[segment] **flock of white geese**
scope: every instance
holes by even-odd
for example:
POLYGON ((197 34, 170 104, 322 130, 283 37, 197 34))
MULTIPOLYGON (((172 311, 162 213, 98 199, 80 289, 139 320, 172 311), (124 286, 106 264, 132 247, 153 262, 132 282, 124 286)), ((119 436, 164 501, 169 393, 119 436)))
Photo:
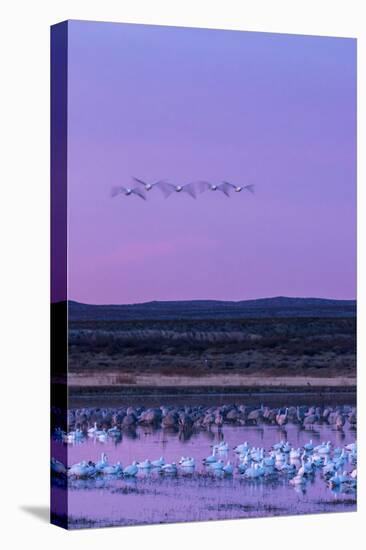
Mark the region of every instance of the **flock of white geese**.
POLYGON ((174 193, 185 193, 195 199, 199 193, 207 191, 220 192, 229 197, 231 192, 238 193, 242 191, 254 192, 254 184, 244 184, 240 185, 227 181, 222 181, 217 183, 213 183, 208 181, 197 181, 184 184, 175 184, 164 180, 160 180, 153 182, 147 182, 139 178, 133 177, 131 185, 112 186, 111 193, 112 198, 118 195, 131 196, 135 195, 146 201, 146 194, 155 189, 159 189, 163 194, 167 198, 174 193))
POLYGON ((154 460, 146 459, 140 462, 135 461, 124 467, 121 462, 110 464, 107 455, 103 452, 99 461, 95 463, 91 461, 82 461, 67 468, 61 461, 51 458, 51 470, 54 475, 80 479, 85 479, 103 476, 112 476, 129 478, 138 476, 140 472, 146 474, 154 471, 162 475, 172 476, 194 474, 198 469, 200 473, 209 473, 217 477, 226 477, 236 475, 249 480, 273 480, 285 475, 290 484, 298 488, 305 485, 318 472, 329 487, 347 491, 356 489, 357 483, 357 443, 353 442, 342 447, 335 447, 328 441, 315 446, 311 440, 299 448, 295 448, 287 441, 282 440, 267 451, 263 448, 252 447, 246 441, 230 450, 228 443, 224 441, 212 446, 211 454, 204 459, 200 465, 193 457, 184 456, 177 462, 166 462, 163 456, 154 460), (232 461, 228 460, 229 451, 233 451, 235 457, 232 461))

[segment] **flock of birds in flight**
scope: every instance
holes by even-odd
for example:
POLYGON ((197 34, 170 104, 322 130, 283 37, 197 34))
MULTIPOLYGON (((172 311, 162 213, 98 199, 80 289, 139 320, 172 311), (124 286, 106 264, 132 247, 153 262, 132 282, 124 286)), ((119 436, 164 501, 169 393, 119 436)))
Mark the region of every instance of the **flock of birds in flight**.
POLYGON ((192 182, 182 185, 174 184, 165 180, 160 180, 150 183, 138 178, 133 177, 133 186, 114 186, 111 191, 111 196, 114 197, 121 195, 130 196, 135 195, 146 201, 146 193, 156 188, 162 192, 165 198, 167 198, 174 193, 186 193, 190 196, 195 199, 197 195, 206 191, 221 192, 226 196, 230 197, 231 192, 238 193, 246 191, 254 194, 254 184, 238 185, 227 181, 223 181, 217 184, 206 181, 200 181, 192 182))

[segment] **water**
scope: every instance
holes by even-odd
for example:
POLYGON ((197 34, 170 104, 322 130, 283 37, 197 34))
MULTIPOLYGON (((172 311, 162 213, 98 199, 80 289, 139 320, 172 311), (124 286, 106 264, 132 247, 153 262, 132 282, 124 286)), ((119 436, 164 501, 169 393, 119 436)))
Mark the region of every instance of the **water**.
POLYGON ((154 395, 148 394, 124 395, 120 393, 116 394, 100 395, 96 394, 71 396, 68 403, 71 408, 86 407, 105 407, 107 401, 109 407, 135 406, 158 407, 163 403, 165 405, 182 406, 186 405, 193 406, 201 405, 206 406, 217 406, 234 403, 249 406, 259 406, 262 402, 267 406, 274 407, 313 405, 320 406, 325 405, 329 406, 342 405, 356 406, 356 392, 337 391, 317 392, 314 397, 314 392, 289 391, 285 392, 277 391, 268 392, 252 390, 244 393, 233 393, 227 392, 219 394, 215 393, 211 394, 207 392, 203 393, 187 394, 183 393, 179 394, 163 394, 159 392, 154 395))
MULTIPOLYGON (((270 449, 273 444, 287 439, 296 449, 311 439, 315 445, 324 441, 329 441, 338 448, 356 440, 355 431, 347 428, 340 432, 327 425, 318 426, 312 430, 305 430, 293 425, 286 426, 286 430, 273 426, 224 426, 222 430, 200 431, 185 439, 178 433, 139 427, 133 434, 123 434, 120 442, 109 439, 104 443, 90 438, 81 443, 68 445, 68 465, 85 460, 99 461, 101 452, 107 453, 109 463, 121 462, 125 467, 134 460, 141 461, 147 458, 153 460, 163 456, 167 462, 178 462, 181 456, 193 456, 196 460, 196 469, 193 474, 168 477, 153 471, 149 473, 139 472, 136 479, 103 478, 84 480, 69 480, 69 526, 73 528, 205 520, 344 511, 356 510, 356 496, 354 492, 347 493, 332 491, 319 473, 302 488, 295 488, 289 484, 289 477, 282 475, 276 480, 265 479, 252 481, 244 479, 235 470, 234 477, 220 479, 210 474, 208 469, 202 465, 202 459, 211 454, 211 446, 223 439, 229 443, 230 449, 228 453, 221 456, 226 462, 229 458, 234 465, 239 461, 231 448, 247 440, 250 445, 270 449)), ((64 443, 54 442, 53 455, 61 458, 64 443)))

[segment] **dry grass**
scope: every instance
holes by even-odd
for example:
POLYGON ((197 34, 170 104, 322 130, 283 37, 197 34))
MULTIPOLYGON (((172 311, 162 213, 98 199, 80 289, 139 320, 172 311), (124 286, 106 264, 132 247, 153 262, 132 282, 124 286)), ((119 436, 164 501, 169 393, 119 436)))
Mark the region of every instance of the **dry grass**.
POLYGON ((355 318, 315 319, 278 319, 178 321, 100 322, 70 322, 69 345, 69 372, 77 377, 99 375, 108 375, 113 384, 139 384, 137 375, 155 378, 161 376, 171 377, 175 376, 196 379, 220 375, 248 377, 292 378, 301 377, 325 380, 336 377, 354 379, 356 370, 355 346, 355 318))

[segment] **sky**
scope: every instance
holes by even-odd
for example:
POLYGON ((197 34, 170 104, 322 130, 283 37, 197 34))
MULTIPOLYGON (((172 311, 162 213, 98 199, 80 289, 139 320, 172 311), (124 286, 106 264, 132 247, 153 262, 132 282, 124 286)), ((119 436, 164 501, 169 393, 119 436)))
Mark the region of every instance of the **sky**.
POLYGON ((70 21, 68 35, 68 299, 97 304, 137 303, 153 300, 179 300, 202 299, 241 300, 281 295, 349 299, 356 298, 356 41, 352 39, 108 23, 70 21), (195 200, 187 195, 175 194, 166 200, 157 188, 148 193, 146 202, 135 196, 110 198, 112 185, 130 186, 132 175, 150 181, 164 178, 179 184, 202 179, 255 185, 255 194, 235 193, 229 199, 221 193, 205 192, 195 200))

